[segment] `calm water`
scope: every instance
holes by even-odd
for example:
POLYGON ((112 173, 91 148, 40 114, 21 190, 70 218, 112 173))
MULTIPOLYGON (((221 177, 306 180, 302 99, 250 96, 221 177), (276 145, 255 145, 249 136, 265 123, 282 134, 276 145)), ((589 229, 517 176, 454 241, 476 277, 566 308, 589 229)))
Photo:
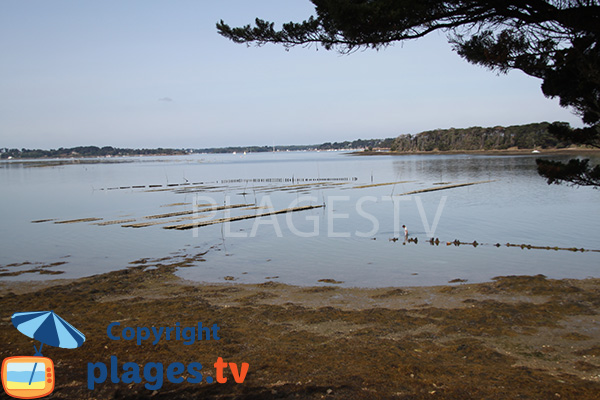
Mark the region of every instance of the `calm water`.
MULTIPOLYGON (((2 222, 0 229, 0 267, 10 272, 33 268, 37 265, 5 267, 14 263, 67 263, 46 269, 65 271, 62 275, 40 275, 33 272, 1 280, 22 280, 81 277, 127 267, 129 262, 142 258, 192 255, 209 250, 204 261, 178 272, 183 278, 222 283, 225 276, 234 276, 238 282, 262 282, 270 280, 303 285, 316 285, 319 279, 335 279, 347 286, 391 286, 443 284, 458 277, 477 283, 499 275, 540 273, 555 278, 600 276, 600 253, 536 250, 491 246, 508 243, 599 249, 600 190, 547 185, 535 172, 535 156, 472 156, 468 155, 356 157, 334 152, 302 152, 236 155, 197 155, 193 156, 66 161, 51 166, 47 160, 36 162, 0 162, 0 175, 2 222), (161 229, 168 223, 135 229, 115 225, 99 226, 91 222, 64 224, 30 221, 48 219, 103 218, 96 222, 133 219, 137 222, 172 221, 185 215, 164 219, 144 219, 151 215, 192 210, 194 202, 219 204, 250 204, 277 209, 306 205, 327 205, 307 211, 215 225, 182 231, 161 229), (490 180, 494 182, 405 196, 396 195, 437 186, 490 180), (420 242, 403 244, 402 224, 420 242), (481 246, 446 246, 446 242, 457 239, 466 242, 477 241, 481 246), (444 242, 437 247, 424 242, 432 235, 444 242), (402 181, 394 185, 360 188, 356 186, 402 181), (148 191, 148 185, 161 185, 160 190, 148 191), (314 184, 322 179, 332 179, 325 185, 314 184), (311 185, 299 186, 304 180, 310 180, 311 185)), ((267 209, 218 211, 212 218, 267 212, 267 209)))

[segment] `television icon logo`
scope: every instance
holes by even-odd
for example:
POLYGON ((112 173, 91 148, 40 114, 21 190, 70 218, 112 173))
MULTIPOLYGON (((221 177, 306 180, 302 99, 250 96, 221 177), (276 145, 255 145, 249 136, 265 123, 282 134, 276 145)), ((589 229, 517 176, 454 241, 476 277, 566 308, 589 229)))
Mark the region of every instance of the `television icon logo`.
POLYGON ((54 389, 54 384, 55 380, 54 373, 54 365, 52 360, 46 357, 32 356, 17 356, 4 359, 1 369, 2 380, 2 384, 6 393, 11 397, 23 399, 31 399, 43 397, 49 395, 54 389))

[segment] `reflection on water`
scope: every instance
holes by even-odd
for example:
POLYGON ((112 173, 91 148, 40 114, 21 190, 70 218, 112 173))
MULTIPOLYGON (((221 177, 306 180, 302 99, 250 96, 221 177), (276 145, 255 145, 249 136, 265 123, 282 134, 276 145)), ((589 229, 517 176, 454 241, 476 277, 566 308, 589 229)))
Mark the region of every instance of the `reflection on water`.
POLYGON ((1 279, 41 279, 84 276, 125 267, 135 259, 194 254, 211 249, 196 266, 179 271, 184 278, 208 281, 223 281, 224 276, 233 276, 240 282, 263 282, 266 277, 278 276, 277 281, 313 286, 320 279, 334 279, 348 286, 382 286, 442 284, 457 277, 479 282, 498 275, 541 273, 554 278, 598 276, 599 253, 528 249, 503 246, 508 243, 600 249, 596 228, 600 220, 598 190, 548 185, 535 172, 535 157, 457 155, 356 157, 338 153, 298 153, 203 155, 172 157, 139 157, 105 160, 71 160, 0 163, 3 221, 0 225, 0 274, 28 269, 37 271, 1 279), (163 226, 232 217, 235 221, 186 230, 165 230, 163 226), (270 211, 311 205, 325 207, 269 216, 270 211), (402 225, 406 225, 414 242, 403 241, 402 225), (433 189, 444 189, 403 196, 399 194, 433 189), (457 240, 479 245, 447 245, 457 240), (205 215, 200 211, 208 204, 214 208, 205 215), (432 237, 440 239, 438 246, 426 242, 432 237), (66 273, 54 276, 46 273, 60 270, 66 273), (451 187, 462 183, 478 183, 470 186, 451 187), (127 223, 145 226, 124 228, 127 223), (255 213, 265 214, 262 218, 251 218, 255 213), (228 207, 247 203, 247 207, 228 207))

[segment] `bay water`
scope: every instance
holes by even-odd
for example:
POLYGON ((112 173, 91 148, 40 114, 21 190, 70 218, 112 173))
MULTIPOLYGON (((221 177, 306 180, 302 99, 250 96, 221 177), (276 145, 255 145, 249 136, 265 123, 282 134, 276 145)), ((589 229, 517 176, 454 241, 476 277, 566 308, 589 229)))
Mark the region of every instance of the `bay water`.
POLYGON ((600 252, 553 250, 506 247, 506 243, 600 251, 600 191, 591 188, 549 185, 536 172, 535 159, 545 154, 513 156, 455 155, 358 156, 340 152, 278 152, 244 154, 199 154, 182 156, 13 161, 0 161, 0 176, 2 220, 0 226, 0 280, 35 280, 82 277, 125 268, 138 259, 183 258, 206 252, 204 259, 176 272, 185 279, 210 282, 225 282, 225 278, 244 283, 258 283, 270 280, 297 285, 321 285, 324 278, 334 280, 343 286, 377 287, 445 284, 456 278, 478 283, 500 275, 526 275, 543 274, 552 278, 600 277, 600 252), (290 213, 209 225, 187 230, 162 229, 169 225, 202 221, 253 214, 310 205, 316 208, 290 213), (43 270, 64 272, 58 276, 33 272, 10 276, 6 272, 27 270, 58 263, 43 270), (147 222, 162 223, 133 229, 121 225, 147 222), (207 213, 205 203, 224 209, 207 213), (170 217, 145 218, 167 213, 181 213, 170 217), (79 219, 98 219, 71 223, 55 223, 79 219), (402 224, 408 228, 410 241, 405 239, 402 224), (97 224, 109 221, 131 221, 106 225, 97 224), (243 203, 246 207, 222 208, 243 203), (477 245, 454 245, 455 241, 477 245), (428 242, 438 237, 438 245, 428 242))

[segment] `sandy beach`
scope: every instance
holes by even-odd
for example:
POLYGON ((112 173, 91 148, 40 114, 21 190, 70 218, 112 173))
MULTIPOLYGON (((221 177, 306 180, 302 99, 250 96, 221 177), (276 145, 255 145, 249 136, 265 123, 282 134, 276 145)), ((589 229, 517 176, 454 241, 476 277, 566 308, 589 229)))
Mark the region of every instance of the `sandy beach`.
POLYGON ((551 280, 541 276, 500 277, 489 283, 471 284, 459 281, 445 286, 401 288, 343 288, 327 280, 319 287, 297 287, 276 283, 276 277, 257 285, 229 283, 213 284, 183 281, 174 275, 175 269, 188 267, 202 258, 202 253, 182 261, 145 259, 136 261, 127 269, 72 281, 60 280, 37 283, 0 283, 2 318, 0 322, 1 356, 32 355, 34 341, 21 334, 11 325, 10 314, 23 311, 54 310, 86 335, 87 340, 79 350, 44 347, 44 356, 54 359, 57 385, 50 398, 61 399, 192 399, 514 399, 597 399, 600 392, 600 317, 596 314, 600 303, 600 279, 574 280, 551 280), (93 390, 88 389, 88 363, 110 363, 111 356, 117 356, 119 368, 126 362, 163 364, 201 362, 203 375, 215 377, 214 364, 220 356, 226 362, 250 364, 244 383, 235 383, 229 370, 225 370, 226 383, 164 383, 159 390, 148 390, 142 383, 97 383, 93 390), (218 325, 220 340, 200 341, 185 346, 181 340, 141 342, 109 339, 106 327, 116 321, 120 328, 194 326, 201 321, 205 326, 218 325))

